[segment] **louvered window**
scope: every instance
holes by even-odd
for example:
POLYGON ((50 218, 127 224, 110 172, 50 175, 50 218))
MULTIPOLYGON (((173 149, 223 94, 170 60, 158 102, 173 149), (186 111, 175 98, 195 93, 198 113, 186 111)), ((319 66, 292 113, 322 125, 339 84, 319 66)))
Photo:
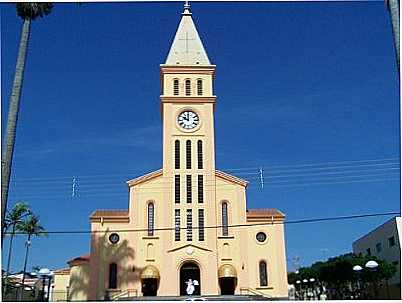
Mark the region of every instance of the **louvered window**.
POLYGON ((191 175, 187 175, 186 178, 186 182, 187 198, 187 203, 192 203, 192 177, 191 175))
POLYGON ((203 189, 204 184, 203 179, 203 175, 198 175, 198 203, 203 203, 204 201, 204 187, 203 189))
POLYGON ((175 175, 175 203, 180 203, 180 175, 175 175))
POLYGON ((179 81, 178 79, 174 79, 173 82, 173 94, 175 95, 179 95, 179 81))
POLYGON ((192 141, 188 140, 186 142, 186 169, 191 169, 191 142, 192 141))
POLYGON ((175 140, 175 169, 180 169, 180 142, 179 140, 175 140))
POLYGON ((191 209, 187 209, 187 241, 192 241, 192 211, 191 209))
POLYGON ((191 82, 188 78, 186 81, 185 79, 185 94, 186 96, 190 96, 191 94, 191 82))
POLYGON ((203 169, 203 142, 200 140, 198 140, 197 143, 197 155, 198 169, 203 169))
POLYGON ((198 216, 199 234, 199 241, 203 241, 205 240, 204 229, 204 211, 203 209, 199 209, 198 212, 198 216))
POLYGON ((201 79, 198 79, 197 82, 197 95, 201 96, 202 94, 203 96, 203 83, 201 79))
POLYGON ((175 241, 180 241, 180 209, 176 209, 175 212, 175 241))

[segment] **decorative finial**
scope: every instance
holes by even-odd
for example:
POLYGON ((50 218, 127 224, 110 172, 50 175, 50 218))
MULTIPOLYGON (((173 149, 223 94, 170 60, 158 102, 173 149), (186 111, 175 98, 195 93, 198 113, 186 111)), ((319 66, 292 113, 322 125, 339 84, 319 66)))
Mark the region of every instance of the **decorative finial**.
POLYGON ((191 15, 190 9, 190 5, 188 1, 185 1, 184 6, 184 10, 182 14, 185 15, 191 15))

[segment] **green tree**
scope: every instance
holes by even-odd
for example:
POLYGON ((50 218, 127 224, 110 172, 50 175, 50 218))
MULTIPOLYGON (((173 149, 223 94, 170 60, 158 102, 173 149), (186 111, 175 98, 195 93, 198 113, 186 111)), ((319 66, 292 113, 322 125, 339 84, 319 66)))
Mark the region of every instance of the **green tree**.
POLYGON ((11 171, 17 124, 21 92, 23 82, 23 78, 25 66, 27 49, 29 40, 31 21, 50 13, 53 6, 51 3, 17 3, 16 6, 18 16, 22 18, 23 22, 14 79, 9 104, 8 117, 2 156, 2 171, 1 178, 2 182, 1 189, 1 206, 2 216, 1 218, 3 223, 1 241, 3 242, 5 227, 5 217, 7 209, 7 205, 8 191, 11 171))
POLYGON ((373 256, 364 256, 351 253, 327 259, 327 262, 317 262, 308 267, 303 267, 299 269, 299 273, 288 273, 288 282, 293 285, 298 280, 314 278, 321 283, 334 290, 336 296, 330 299, 345 299, 344 294, 348 292, 348 290, 352 284, 356 284, 359 278, 364 283, 368 283, 376 285, 379 281, 386 281, 394 275, 396 271, 396 267, 392 264, 384 260, 380 260, 373 256), (370 260, 375 260, 378 264, 377 270, 370 270, 365 268, 365 264, 370 260), (352 270, 355 265, 359 265, 363 267, 363 270, 358 274, 352 270))
POLYGON ((15 204, 11 211, 7 212, 7 214, 5 220, 6 230, 9 230, 11 232, 7 263, 6 271, 5 276, 7 277, 9 274, 11 262, 12 251, 13 241, 15 234, 16 231, 18 231, 17 227, 22 223, 26 216, 28 216, 31 212, 29 208, 28 204, 21 202, 15 204))
POLYGON ((25 275, 27 264, 28 258, 29 248, 31 244, 31 240, 32 236, 42 236, 46 235, 46 232, 44 228, 40 225, 39 221, 39 217, 33 214, 30 214, 25 221, 21 222, 17 227, 19 231, 26 234, 27 236, 27 240, 25 244, 26 248, 24 263, 22 282, 22 290, 20 293, 20 299, 22 299, 25 280, 25 275))

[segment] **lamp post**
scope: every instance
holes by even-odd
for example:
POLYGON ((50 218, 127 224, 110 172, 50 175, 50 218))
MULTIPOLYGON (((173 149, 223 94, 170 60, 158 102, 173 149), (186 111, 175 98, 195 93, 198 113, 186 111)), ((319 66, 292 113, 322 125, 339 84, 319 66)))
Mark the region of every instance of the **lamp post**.
POLYGON ((360 298, 361 294, 360 295, 361 287, 360 282, 361 276, 361 272, 363 269, 360 265, 356 265, 353 267, 353 271, 356 273, 357 279, 357 294, 356 292, 355 297, 360 298))
POLYGON ((302 281, 298 280, 296 282, 296 297, 299 301, 300 298, 301 292, 301 282, 302 281))
POLYGON ((38 275, 38 277, 42 279, 41 302, 42 301, 49 301, 50 296, 51 282, 54 275, 54 273, 50 270, 47 268, 41 268, 38 273, 34 273, 38 275))
MULTIPOLYGON (((373 260, 369 260, 365 265, 366 268, 371 271, 374 272, 376 271, 378 267, 378 263, 377 262, 373 260)), ((372 282, 374 285, 374 292, 375 300, 378 296, 378 293, 377 284, 373 275, 372 278, 372 282)))
MULTIPOLYGON (((359 265, 355 265, 353 268, 353 270, 356 274, 357 278, 357 294, 355 294, 356 298, 360 299, 363 286, 359 283, 363 282, 361 280, 361 275, 363 271, 363 267, 359 265)), ((377 262, 373 260, 369 260, 364 266, 367 270, 372 271, 376 271, 378 267, 378 263, 377 262)), ((374 285, 375 296, 377 296, 377 286, 375 282, 374 284, 374 279, 373 277, 372 281, 374 285)))

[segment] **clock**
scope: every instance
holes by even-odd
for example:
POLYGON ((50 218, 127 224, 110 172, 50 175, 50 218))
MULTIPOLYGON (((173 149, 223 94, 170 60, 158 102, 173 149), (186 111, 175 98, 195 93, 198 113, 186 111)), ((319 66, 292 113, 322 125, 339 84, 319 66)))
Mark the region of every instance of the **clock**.
POLYGON ((199 123, 199 116, 194 112, 190 110, 185 110, 178 115, 178 119, 177 120, 180 127, 186 130, 190 130, 195 128, 199 123))

